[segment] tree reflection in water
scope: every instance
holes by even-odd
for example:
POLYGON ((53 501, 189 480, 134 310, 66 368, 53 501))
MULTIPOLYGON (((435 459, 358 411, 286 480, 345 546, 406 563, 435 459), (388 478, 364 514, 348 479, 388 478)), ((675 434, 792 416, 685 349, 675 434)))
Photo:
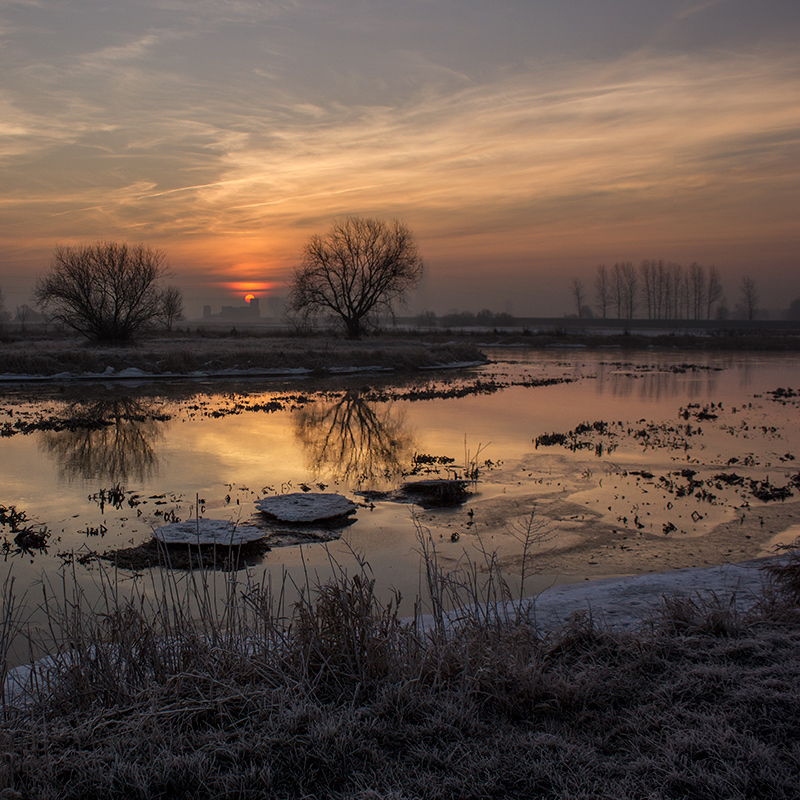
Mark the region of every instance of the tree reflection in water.
POLYGON ((157 413, 155 404, 143 399, 126 397, 122 398, 106 398, 86 403, 74 403, 65 414, 70 422, 68 430, 42 432, 42 448, 56 459, 62 476, 69 479, 78 478, 119 482, 133 479, 142 481, 152 476, 157 471, 158 461, 155 444, 163 435, 160 426, 167 417, 157 413))
POLYGON ((294 415, 296 434, 306 451, 310 470, 318 477, 325 475, 331 480, 345 480, 363 488, 373 487, 379 483, 388 483, 398 476, 410 463, 414 445, 412 433, 406 428, 404 417, 393 404, 371 403, 362 399, 356 392, 349 392, 337 401, 319 401, 297 410, 294 415))

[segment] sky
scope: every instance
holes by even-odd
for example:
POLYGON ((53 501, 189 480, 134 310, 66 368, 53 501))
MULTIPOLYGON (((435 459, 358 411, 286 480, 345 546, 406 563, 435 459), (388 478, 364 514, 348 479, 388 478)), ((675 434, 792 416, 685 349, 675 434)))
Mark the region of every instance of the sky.
POLYGON ((743 275, 755 277, 763 306, 781 308, 800 295, 800 5, 795 0, 194 0, 0 0, 0 283, 7 311, 26 301, 57 246, 110 241, 142 242, 165 252, 191 317, 204 305, 240 304, 248 291, 261 299, 284 293, 307 237, 327 230, 335 218, 353 215, 403 220, 414 232, 425 263, 425 276, 409 302, 409 312, 489 309, 524 315, 558 315, 571 311, 570 281, 576 277, 590 285, 597 264, 657 258, 719 267, 730 306, 743 275))

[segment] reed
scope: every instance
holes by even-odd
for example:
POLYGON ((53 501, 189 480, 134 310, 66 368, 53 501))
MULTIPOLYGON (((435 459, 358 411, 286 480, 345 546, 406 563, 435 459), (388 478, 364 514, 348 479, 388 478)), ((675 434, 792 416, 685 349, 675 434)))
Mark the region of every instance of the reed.
MULTIPOLYGON (((418 528, 424 585, 412 618, 400 617, 398 595, 380 596, 367 562, 356 554, 347 566, 331 560, 329 579, 308 574, 297 584, 285 573, 274 583, 231 571, 221 583, 200 565, 192 571, 152 570, 137 581, 100 564, 91 598, 72 571, 43 584, 42 601, 50 623, 40 632, 25 631, 9 580, 3 589, 2 655, 14 635, 35 637, 32 647, 50 652, 25 704, 6 702, 0 731, 4 753, 0 763, 2 797, 46 798, 453 797, 795 797, 800 780, 800 716, 796 702, 800 665, 800 611, 795 598, 776 582, 767 601, 747 613, 734 613, 726 599, 668 601, 650 626, 631 633, 607 629, 588 613, 576 616, 560 631, 542 631, 490 552, 454 573, 442 569, 434 541, 418 528)), ((521 528, 522 543, 538 534, 533 515, 521 528)))

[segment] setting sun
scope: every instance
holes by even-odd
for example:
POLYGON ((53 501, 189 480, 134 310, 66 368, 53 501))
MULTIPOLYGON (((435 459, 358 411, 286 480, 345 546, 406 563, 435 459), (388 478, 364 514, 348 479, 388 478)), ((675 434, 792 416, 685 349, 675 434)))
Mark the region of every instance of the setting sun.
POLYGON ((251 301, 255 299, 255 295, 251 293, 247 293, 244 298, 246 303, 251 303, 251 301))
POLYGON ((286 296, 306 243, 338 219, 356 216, 402 221, 413 232, 425 263, 425 275, 404 313, 511 309, 520 316, 572 314, 570 279, 592 286, 597 265, 647 260, 720 267, 731 307, 741 277, 758 273, 762 307, 778 314, 800 293, 799 159, 800 103, 800 3, 730 0, 510 2, 459 2, 360 5, 332 0, 308 15, 305 3, 200 3, 190 16, 176 11, 183 3, 143 0, 131 14, 123 2, 107 2, 86 31, 86 1, 41 2, 0 2, 0 284, 6 313, 30 303, 30 293, 57 246, 109 240, 147 244, 165 254, 190 318, 253 293, 262 305, 286 296))

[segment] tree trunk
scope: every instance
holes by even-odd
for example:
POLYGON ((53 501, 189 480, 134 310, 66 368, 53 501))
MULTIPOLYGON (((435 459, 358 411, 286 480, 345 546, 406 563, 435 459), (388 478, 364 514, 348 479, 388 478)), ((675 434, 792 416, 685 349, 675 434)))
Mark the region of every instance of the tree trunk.
POLYGON ((345 320, 347 331, 347 339, 360 340, 362 331, 361 330, 360 319, 356 318, 350 318, 345 320))

